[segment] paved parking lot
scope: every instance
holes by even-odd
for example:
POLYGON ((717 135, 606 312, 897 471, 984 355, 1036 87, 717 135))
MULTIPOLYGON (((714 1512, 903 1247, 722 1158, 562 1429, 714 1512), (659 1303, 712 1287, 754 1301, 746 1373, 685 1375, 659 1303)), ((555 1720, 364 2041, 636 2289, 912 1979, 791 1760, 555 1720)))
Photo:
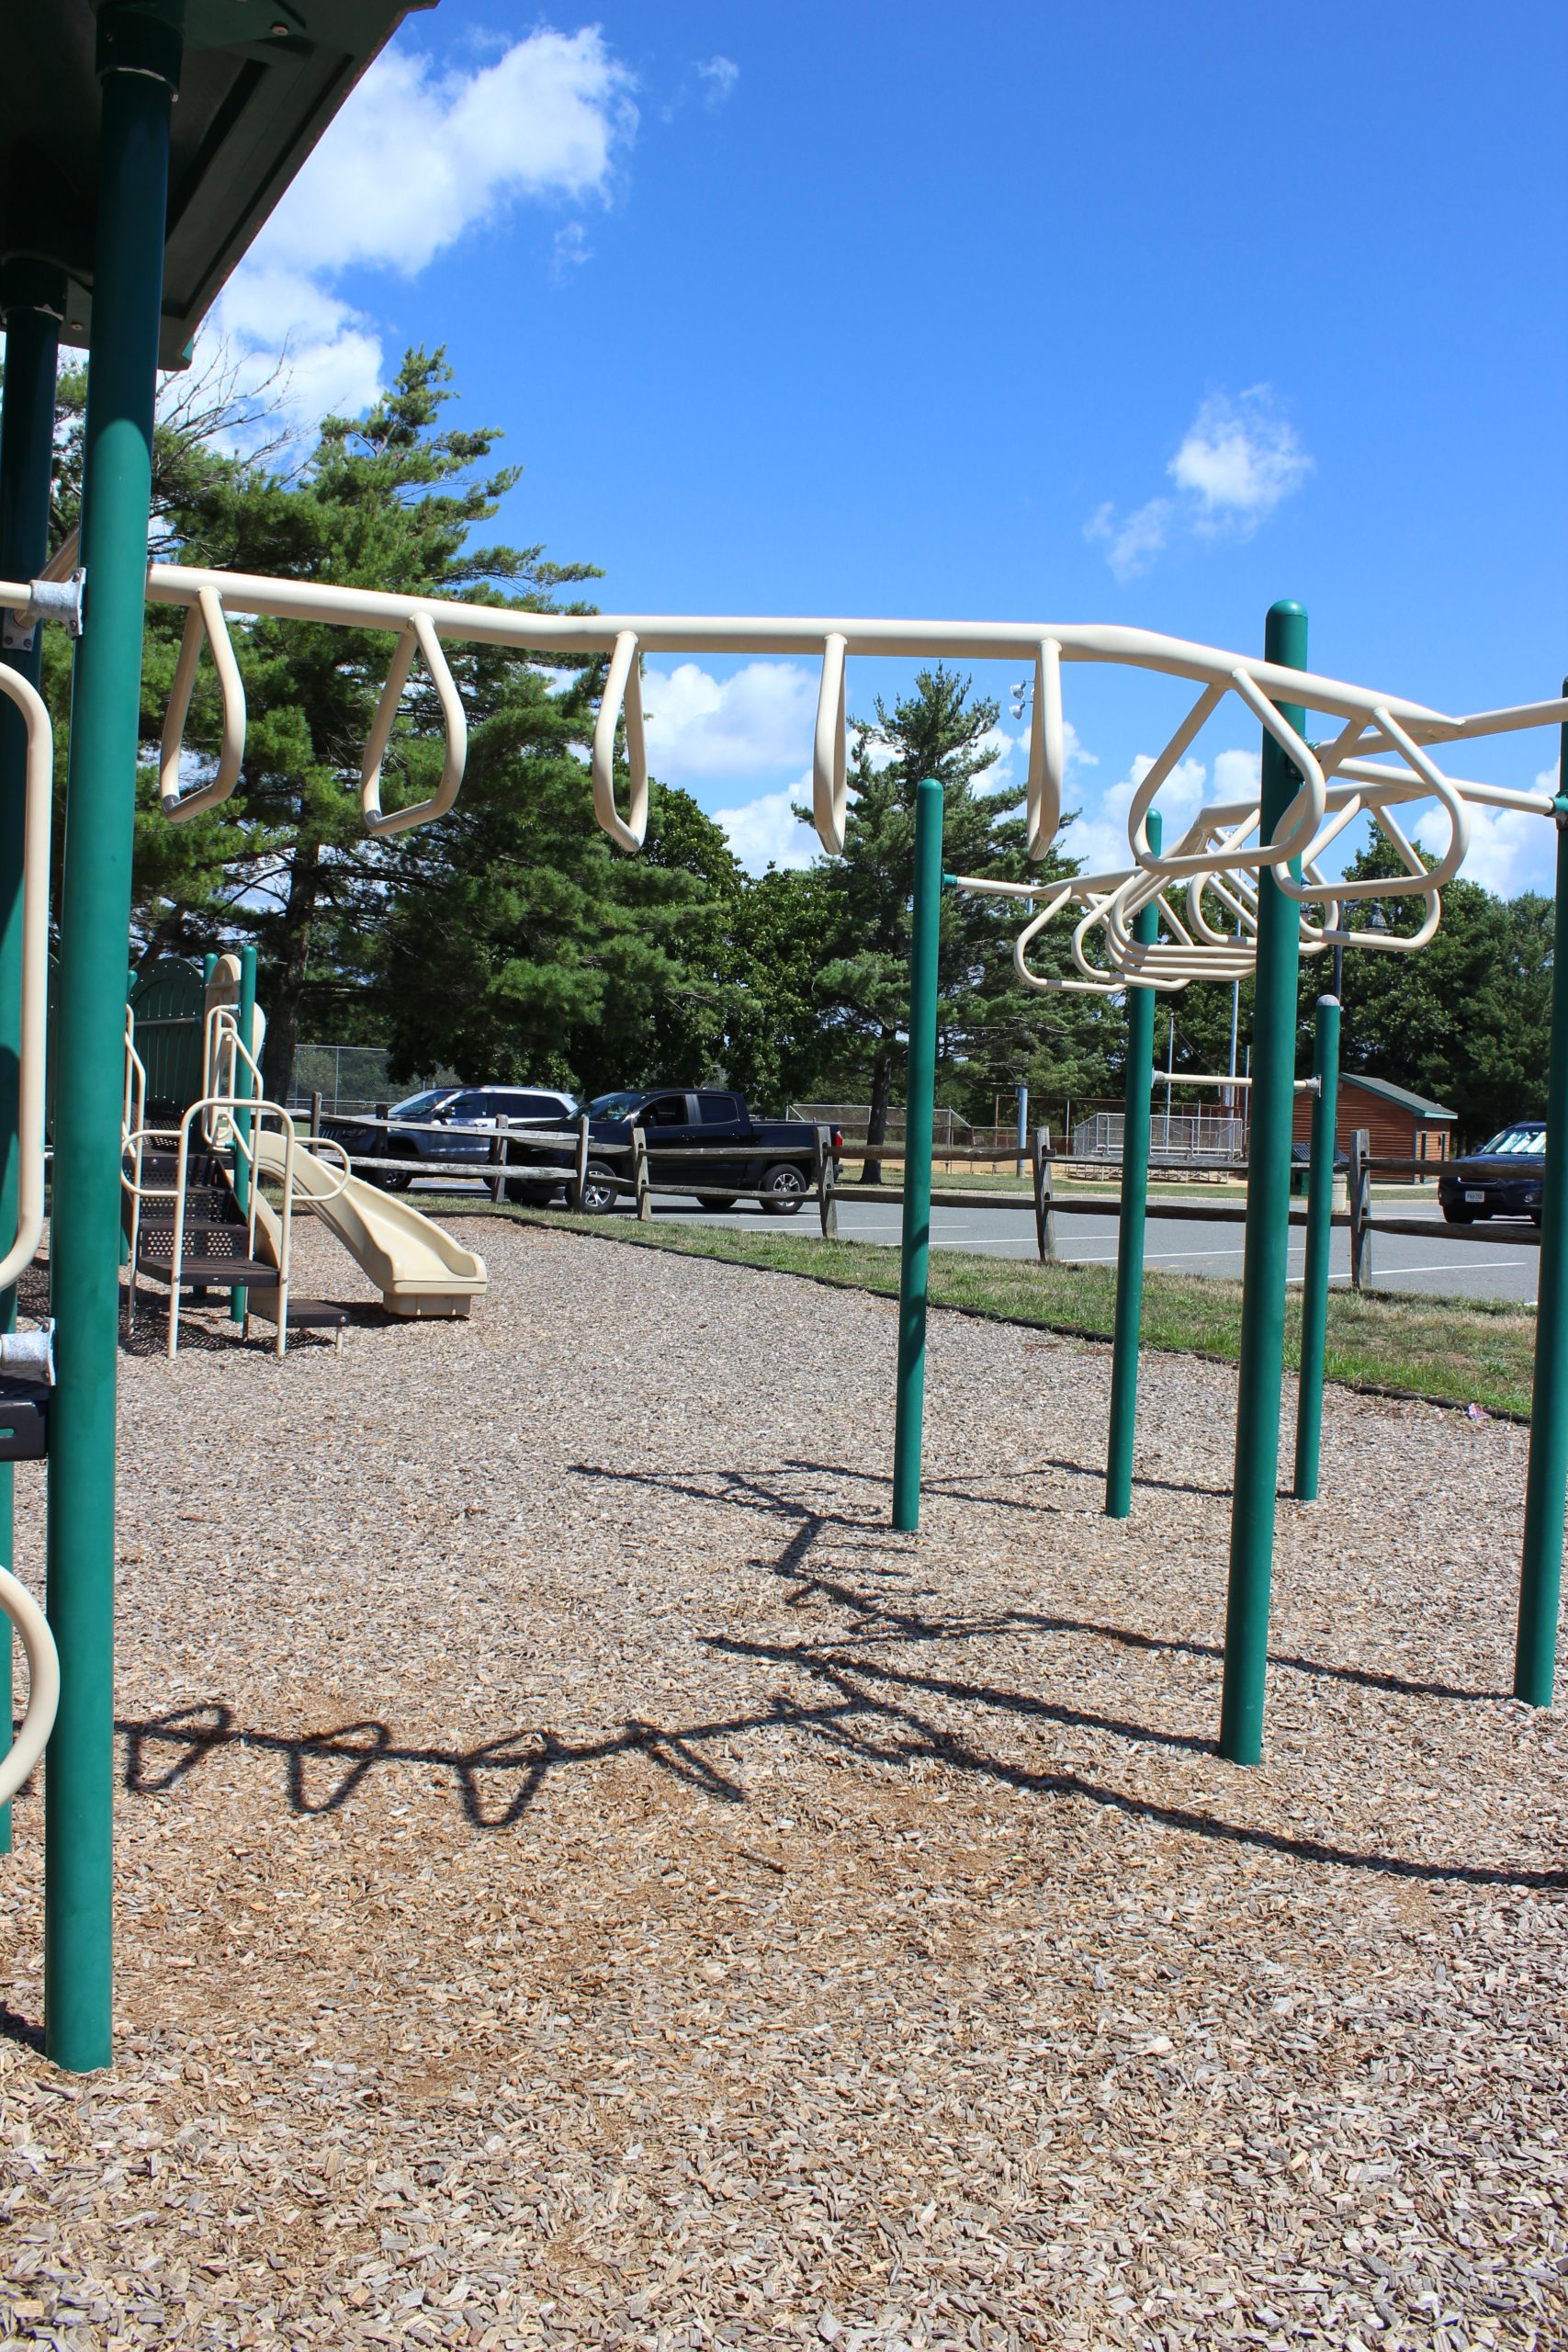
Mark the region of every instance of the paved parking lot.
MULTIPOLYGON (((1479 1243, 1445 1226, 1436 1203, 1403 1199, 1384 1204, 1382 1214, 1429 1223, 1432 1236, 1377 1235, 1372 1243, 1375 1287, 1535 1304, 1539 1257, 1533 1228, 1527 1224, 1491 1227, 1500 1238, 1479 1243)), ((1243 1227, 1161 1218, 1154 1202, 1146 1231, 1145 1264, 1172 1272, 1240 1278, 1243 1265, 1243 1227)), ((1035 1255, 1033 1221, 1026 1200, 1016 1209, 985 1204, 936 1208, 932 1214, 932 1246, 1027 1259, 1035 1255)), ((852 1182, 840 1193, 839 1230, 842 1238, 896 1247, 900 1239, 901 1212, 897 1201, 877 1201, 852 1182)), ((1115 1263, 1118 1222, 1109 1216, 1073 1213, 1058 1216, 1058 1254, 1071 1261, 1115 1263)), ((654 1202, 655 1219, 756 1228, 764 1219, 757 1204, 739 1204, 732 1211, 705 1210, 678 1196, 654 1202)), ((1335 1228, 1333 1283, 1349 1284, 1348 1232, 1335 1228)), ((1292 1227, 1289 1256, 1290 1279, 1301 1281, 1304 1259, 1304 1230, 1292 1227)), ((815 1204, 802 1208, 795 1229, 816 1230, 815 1204)), ((464 1190, 449 1182, 415 1183, 413 1193, 464 1190)), ((1189 1190, 1183 1200, 1203 1197, 1189 1190)))
MULTIPOLYGON (((1387 1214, 1431 1222, 1432 1237, 1380 1235, 1373 1241, 1373 1275, 1376 1286, 1533 1303, 1536 1297, 1538 1254, 1532 1228, 1522 1225, 1507 1243, 1460 1240, 1435 1206, 1406 1201, 1388 1204, 1387 1214)), ((1146 1229, 1145 1264, 1173 1272, 1240 1277, 1243 1261, 1243 1227, 1160 1219, 1156 1205, 1146 1229)), ((932 1211, 932 1246, 981 1251, 1003 1257, 1032 1257, 1035 1250, 1033 1221, 1026 1207, 1017 1211, 977 1204, 932 1211)), ((1118 1227, 1111 1217, 1076 1214, 1058 1216, 1058 1254, 1078 1262, 1115 1262, 1118 1227)), ((897 1246, 901 1229, 897 1204, 862 1201, 852 1185, 840 1194, 839 1227, 841 1238, 897 1246)), ((682 1202, 659 1204, 655 1214, 734 1226, 755 1223, 754 1209, 702 1213, 682 1202)), ((1349 1282, 1348 1233, 1335 1229, 1333 1282, 1349 1282)), ((1302 1279, 1305 1232, 1292 1227, 1289 1264, 1292 1279, 1302 1279)))

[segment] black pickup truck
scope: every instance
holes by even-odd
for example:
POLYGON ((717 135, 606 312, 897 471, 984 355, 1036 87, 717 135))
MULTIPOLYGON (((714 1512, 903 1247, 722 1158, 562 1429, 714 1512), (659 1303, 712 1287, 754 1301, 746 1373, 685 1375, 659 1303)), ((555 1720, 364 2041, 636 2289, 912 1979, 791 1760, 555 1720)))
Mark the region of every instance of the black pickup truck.
MULTIPOLYGON (((633 1175, 631 1155, 625 1151, 604 1151, 602 1147, 630 1144, 634 1126, 642 1127, 649 1153, 650 1184, 659 1189, 713 1188, 703 1206, 725 1209, 742 1193, 762 1193, 765 1213, 795 1215, 815 1177, 817 1130, 806 1122, 758 1122, 741 1096, 733 1092, 659 1088, 605 1093, 589 1104, 589 1157, 582 1206, 594 1215, 610 1211, 633 1175)), ((513 1135, 507 1145, 508 1164, 563 1171, 548 1190, 568 1182, 576 1170, 571 1150, 513 1135)), ((545 1182, 538 1178, 507 1186, 536 1199, 546 1193, 545 1182)), ((835 1153, 841 1147, 841 1133, 834 1129, 829 1139, 835 1153)))

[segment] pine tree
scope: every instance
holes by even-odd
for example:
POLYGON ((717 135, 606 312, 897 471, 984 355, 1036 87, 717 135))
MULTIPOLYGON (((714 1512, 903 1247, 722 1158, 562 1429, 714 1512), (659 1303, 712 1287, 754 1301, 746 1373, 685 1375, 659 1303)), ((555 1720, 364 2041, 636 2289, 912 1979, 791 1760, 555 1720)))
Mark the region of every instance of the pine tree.
MULTIPOLYGON (((869 1062, 870 1113, 864 1181, 877 1182, 894 1086, 905 1047, 912 910, 915 792, 927 776, 943 786, 943 865, 950 872, 1042 880, 1073 870, 1055 851, 1032 867, 1026 857, 1021 792, 987 792, 981 781, 996 763, 997 703, 970 697, 972 681, 940 665, 917 674, 914 693, 888 707, 879 697, 871 721, 854 721, 850 806, 843 856, 823 869, 832 913, 830 942, 817 984, 841 1054, 869 1062)), ((989 1116, 987 1092, 1029 1073, 1070 1038, 1068 1085, 1089 1066, 1080 1046, 1099 1017, 1094 1000, 1033 996, 1017 980, 1011 945, 1028 913, 1019 904, 947 889, 942 899, 938 952, 939 1073, 971 1106, 989 1116)), ((1044 967, 1066 957, 1066 927, 1056 929, 1043 951, 1044 967)))

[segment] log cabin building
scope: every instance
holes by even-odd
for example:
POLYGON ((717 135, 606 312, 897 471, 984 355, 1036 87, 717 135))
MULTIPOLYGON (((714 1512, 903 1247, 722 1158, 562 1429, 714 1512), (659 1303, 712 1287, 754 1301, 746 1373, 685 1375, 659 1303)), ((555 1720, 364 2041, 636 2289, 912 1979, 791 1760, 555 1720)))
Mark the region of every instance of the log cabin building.
MULTIPOLYGON (((1338 1087, 1337 1130, 1338 1148, 1348 1149, 1350 1136, 1359 1128, 1369 1131, 1371 1156, 1443 1161, 1456 1153, 1457 1113, 1392 1082, 1362 1073, 1341 1072, 1338 1087)), ((1295 1099, 1292 1136, 1297 1142, 1310 1141, 1314 1096, 1300 1092, 1295 1099)))

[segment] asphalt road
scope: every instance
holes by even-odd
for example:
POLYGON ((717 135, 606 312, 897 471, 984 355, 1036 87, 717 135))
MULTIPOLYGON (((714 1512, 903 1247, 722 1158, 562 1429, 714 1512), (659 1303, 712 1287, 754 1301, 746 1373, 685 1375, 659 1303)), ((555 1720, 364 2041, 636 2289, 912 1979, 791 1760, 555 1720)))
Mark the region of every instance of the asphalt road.
MULTIPOLYGON (((1383 1214, 1430 1223, 1432 1237, 1377 1234, 1372 1240, 1372 1287, 1534 1304, 1537 1293, 1539 1252, 1529 1226, 1491 1228, 1509 1238, 1487 1244, 1466 1240, 1444 1224, 1437 1204, 1404 1199, 1384 1204, 1383 1214)), ((1243 1267, 1243 1227, 1160 1219, 1157 1202, 1152 1203, 1145 1238, 1145 1265, 1187 1273, 1240 1278, 1243 1267)), ((1033 1220, 1026 1199, 1017 1210, 983 1205, 933 1209, 932 1245, 1025 1260, 1035 1256, 1033 1220)), ((864 1200, 852 1182, 839 1193, 839 1230, 841 1238, 897 1247, 902 1214, 897 1204, 864 1200)), ((1111 1217, 1074 1214, 1057 1217, 1058 1255, 1070 1262, 1116 1262, 1118 1222, 1111 1217)), ((695 1202, 676 1197, 654 1202, 655 1219, 755 1229, 776 1223, 750 1203, 728 1211, 702 1210, 695 1202)), ((1333 1235, 1333 1284, 1349 1285, 1348 1231, 1337 1227, 1333 1235)), ((1305 1230, 1292 1227, 1289 1260, 1290 1280, 1302 1279, 1305 1230)), ((790 1229, 817 1230, 815 1203, 804 1205, 790 1229)), ((416 1181, 412 1193, 462 1190, 449 1182, 425 1185, 416 1181)))
MULTIPOLYGON (((1461 1241, 1435 1206, 1405 1200, 1387 1204, 1387 1215, 1431 1222, 1432 1237, 1378 1235, 1372 1239, 1374 1287, 1534 1303, 1539 1253, 1531 1227, 1522 1227, 1517 1243, 1461 1241)), ((1243 1227, 1161 1220, 1154 1203, 1146 1229, 1145 1264, 1179 1272, 1240 1277, 1243 1264, 1243 1227)), ((932 1244, 1001 1257, 1032 1258, 1035 1253, 1033 1221, 1027 1205, 1017 1211, 978 1205, 932 1210, 932 1244)), ((1118 1226, 1113 1218, 1074 1214, 1057 1219, 1058 1250, 1062 1259, 1080 1262, 1115 1262, 1118 1226)), ((852 1184, 839 1193, 840 1238, 896 1246, 901 1234, 898 1206, 862 1203, 852 1184)), ((754 1209, 704 1213, 682 1201, 656 1204, 655 1216, 747 1227, 761 1221, 754 1209)), ((1349 1285, 1348 1231, 1335 1228, 1332 1283, 1349 1285)), ((1292 1227, 1289 1262, 1291 1279, 1302 1279, 1305 1230, 1292 1227)), ((814 1204, 801 1210, 798 1223, 817 1225, 814 1204)))

